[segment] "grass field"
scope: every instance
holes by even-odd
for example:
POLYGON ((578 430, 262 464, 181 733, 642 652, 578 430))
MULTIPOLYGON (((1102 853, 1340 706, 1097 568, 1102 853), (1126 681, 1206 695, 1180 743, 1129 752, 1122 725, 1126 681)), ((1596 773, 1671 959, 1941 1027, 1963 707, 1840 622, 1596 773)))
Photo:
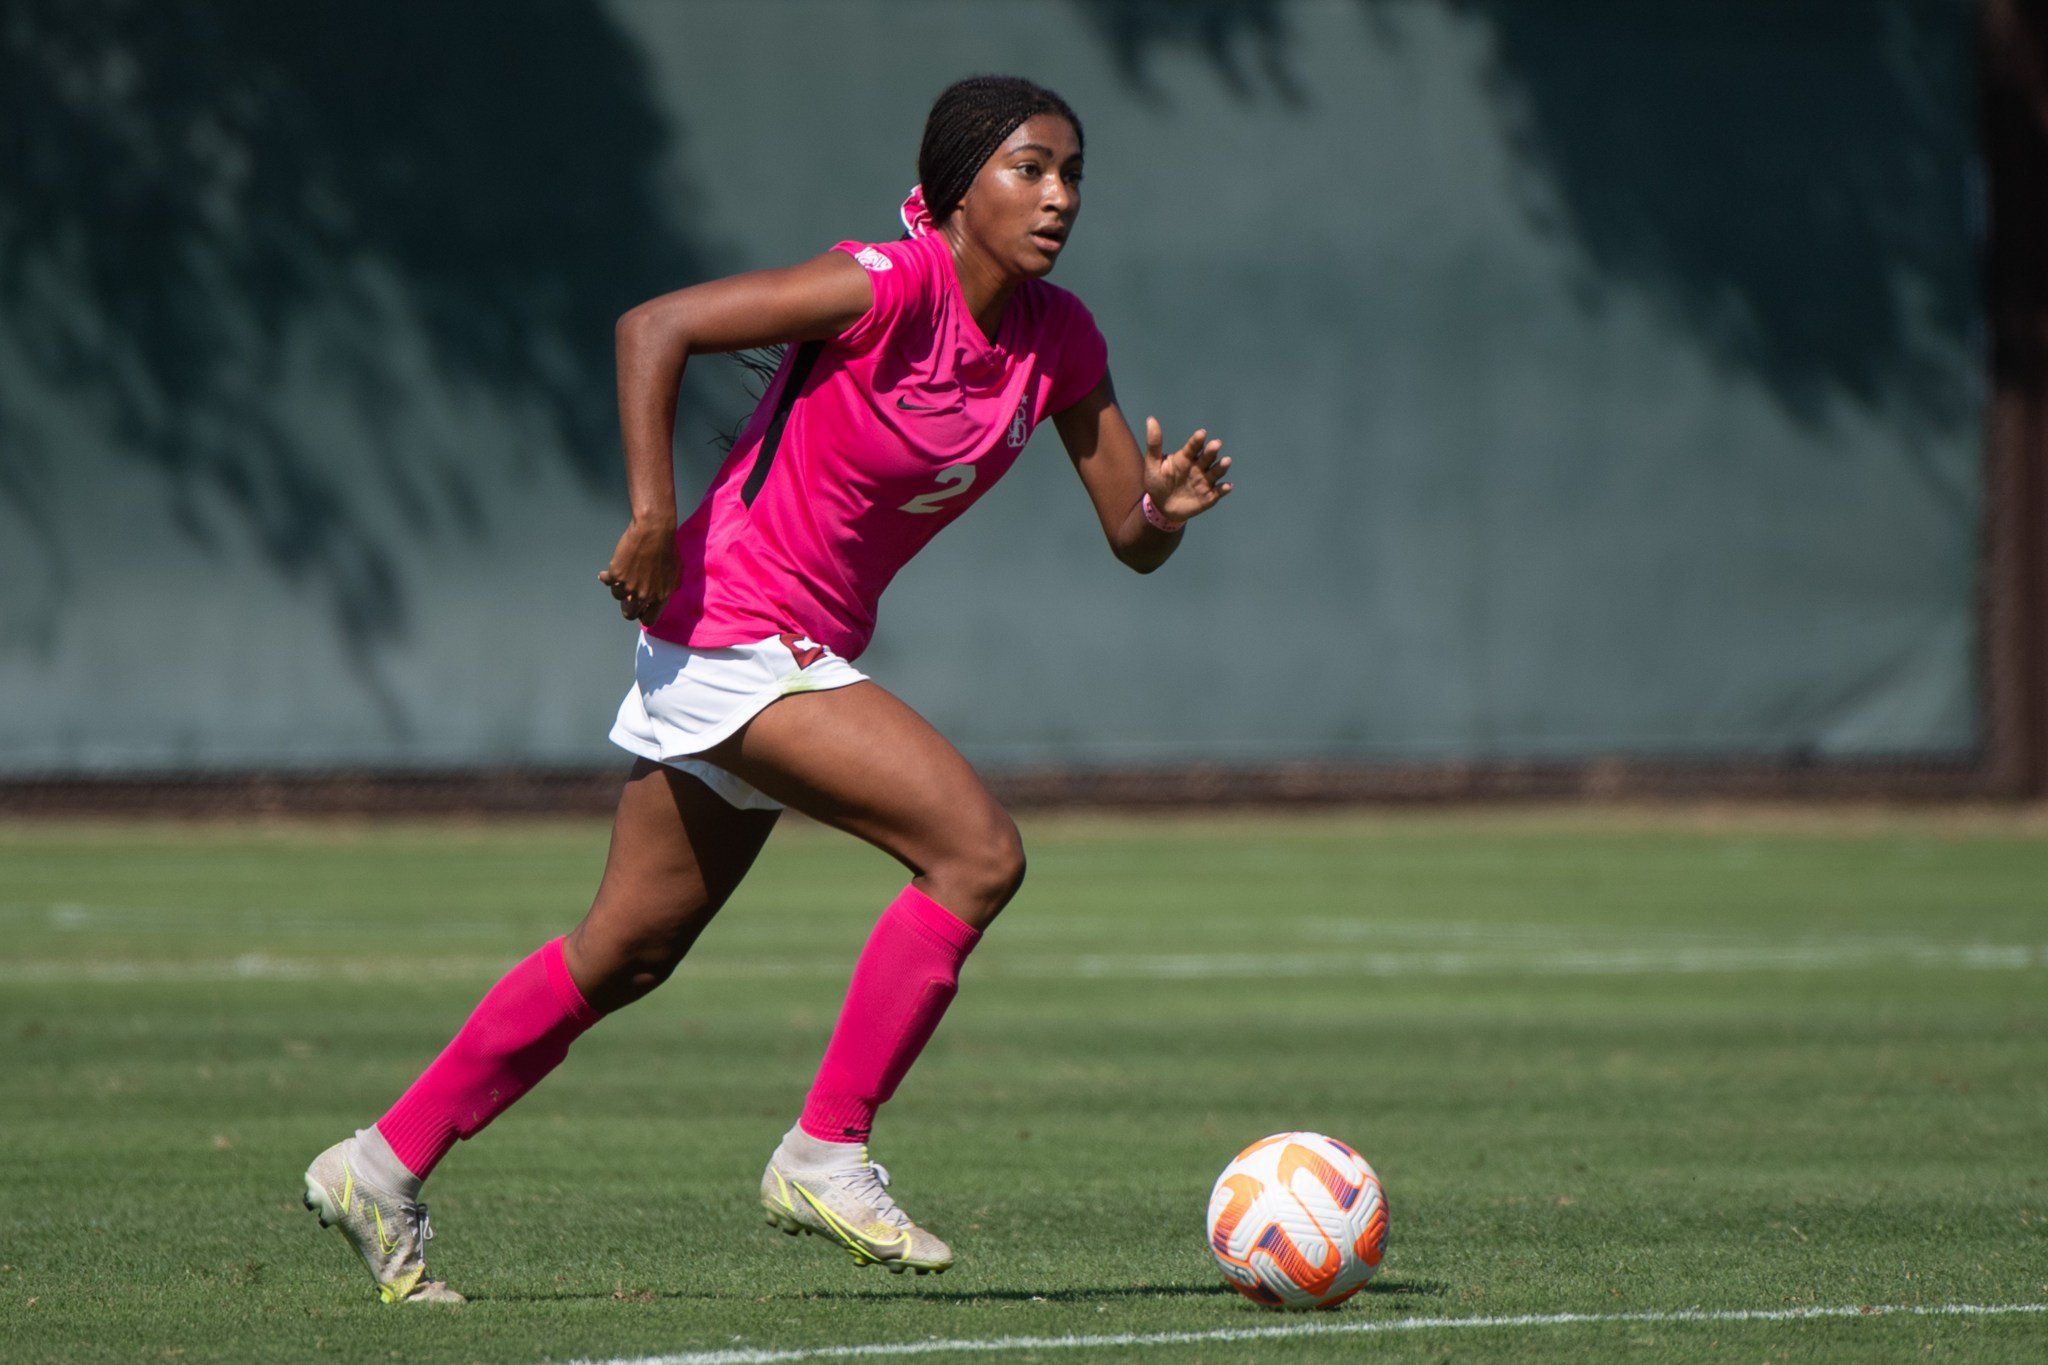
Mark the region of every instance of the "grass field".
POLYGON ((1578 814, 1162 820, 1070 817, 1027 823, 1031 881, 973 961, 949 1022, 876 1131, 899 1196, 962 1254, 944 1278, 895 1278, 764 1226, 754 1203, 761 1163, 798 1105, 866 925, 902 880, 882 857, 824 830, 788 828, 674 983, 586 1036, 563 1069, 436 1174, 431 1268, 473 1298, 463 1307, 380 1306, 353 1255, 298 1205, 299 1171, 318 1149, 375 1116, 441 1045, 496 973, 581 913, 604 854, 600 825, 14 826, 0 837, 0 1360, 729 1358, 924 1343, 929 1358, 1199 1360, 2048 1359, 2048 834, 2039 817, 1578 814), (1292 1126, 1333 1132, 1375 1161, 1393 1209, 1389 1254, 1376 1286, 1335 1313, 1280 1317, 1224 1289, 1202 1241, 1204 1198, 1220 1166, 1249 1139, 1292 1126), (1861 1306, 1998 1308, 1989 1314, 1859 1314, 1861 1306))

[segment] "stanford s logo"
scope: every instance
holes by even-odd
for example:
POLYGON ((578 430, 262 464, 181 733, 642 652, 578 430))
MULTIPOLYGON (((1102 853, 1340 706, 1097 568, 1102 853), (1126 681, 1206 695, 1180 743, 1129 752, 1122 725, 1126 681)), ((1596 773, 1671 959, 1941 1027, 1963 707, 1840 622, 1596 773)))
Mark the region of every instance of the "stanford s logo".
POLYGON ((812 640, 808 636, 783 632, 777 637, 791 653, 800 670, 808 667, 825 654, 825 647, 812 640))
POLYGON ((1031 425, 1028 419, 1028 407, 1029 401, 1028 397, 1020 402, 1009 428, 1007 442, 1010 449, 1022 449, 1027 442, 1031 431, 1031 425))

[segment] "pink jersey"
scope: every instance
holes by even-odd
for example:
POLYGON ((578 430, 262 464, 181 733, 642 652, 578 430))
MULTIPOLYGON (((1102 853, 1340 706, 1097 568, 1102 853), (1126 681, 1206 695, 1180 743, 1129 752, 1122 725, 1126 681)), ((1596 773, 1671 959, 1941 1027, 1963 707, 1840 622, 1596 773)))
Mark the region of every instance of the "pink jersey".
POLYGON ((650 633, 678 644, 712 648, 748 643, 786 632, 811 636, 850 662, 865 649, 873 633, 879 596, 903 565, 1007 473, 1038 422, 1086 397, 1106 372, 1106 347, 1087 309, 1069 292, 1041 281, 1026 281, 1012 296, 992 344, 966 308, 945 238, 935 234, 884 244, 839 243, 870 273, 875 301, 869 312, 820 349, 777 430, 777 415, 802 351, 794 347, 698 506, 676 533, 682 578, 650 633))

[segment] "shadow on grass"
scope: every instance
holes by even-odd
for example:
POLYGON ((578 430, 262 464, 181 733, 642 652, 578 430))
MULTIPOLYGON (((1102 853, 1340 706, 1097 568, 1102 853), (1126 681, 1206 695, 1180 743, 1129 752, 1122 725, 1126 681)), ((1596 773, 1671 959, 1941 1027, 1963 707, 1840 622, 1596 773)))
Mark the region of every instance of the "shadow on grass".
MULTIPOLYGON (((470 1295, 472 1301, 513 1303, 617 1301, 639 1303, 697 1300, 723 1300, 872 1301, 879 1298, 902 1298, 965 1305, 981 1302, 1041 1302, 1071 1304, 1153 1298, 1233 1298, 1237 1292, 1219 1281, 1196 1284, 1135 1285, 1057 1289, 999 1288, 951 1293, 926 1287, 917 1280, 892 1277, 867 1289, 810 1290, 787 1294, 752 1295, 742 1291, 713 1291, 626 1289, 585 1292, 563 1290, 470 1295)), ((1449 1286, 1441 1280, 1393 1278, 1372 1283, 1358 1300, 1443 1295, 1449 1286)))

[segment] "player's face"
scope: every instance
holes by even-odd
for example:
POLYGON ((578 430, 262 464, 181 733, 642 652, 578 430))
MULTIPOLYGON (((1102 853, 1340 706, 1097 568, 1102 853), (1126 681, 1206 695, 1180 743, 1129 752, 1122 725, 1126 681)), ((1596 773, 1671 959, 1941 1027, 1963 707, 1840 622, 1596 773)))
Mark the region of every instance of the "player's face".
POLYGON ((1053 113, 1034 116, 1013 132, 981 168, 957 211, 964 231, 1000 263, 1022 276, 1041 277, 1049 273, 1065 244, 1079 210, 1082 157, 1077 133, 1067 120, 1053 113))

